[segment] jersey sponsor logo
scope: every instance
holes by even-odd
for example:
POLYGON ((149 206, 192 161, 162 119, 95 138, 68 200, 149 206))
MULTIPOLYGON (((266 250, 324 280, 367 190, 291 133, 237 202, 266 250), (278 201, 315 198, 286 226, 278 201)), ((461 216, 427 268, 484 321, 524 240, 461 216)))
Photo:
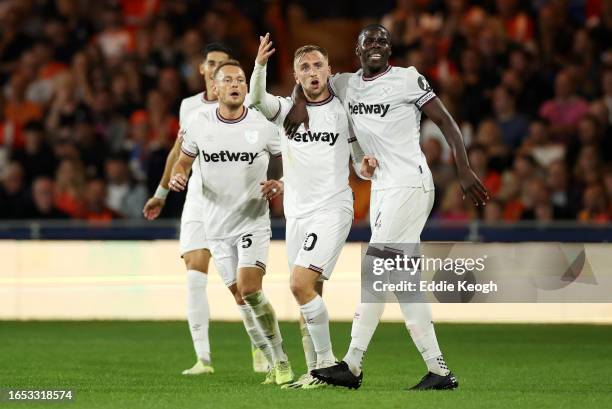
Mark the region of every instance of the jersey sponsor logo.
POLYGON ((364 104, 366 103, 351 104, 349 101, 349 111, 351 115, 366 114, 371 114, 380 115, 381 118, 385 116, 390 108, 390 104, 364 104))
POLYGON ((201 157, 205 162, 248 162, 249 165, 253 163, 258 154, 254 152, 231 152, 227 150, 214 153, 205 153, 203 150, 201 157))
POLYGON ((334 146, 339 137, 339 133, 327 132, 316 132, 309 131, 305 132, 297 132, 291 140, 298 142, 322 142, 327 143, 331 146, 334 146))

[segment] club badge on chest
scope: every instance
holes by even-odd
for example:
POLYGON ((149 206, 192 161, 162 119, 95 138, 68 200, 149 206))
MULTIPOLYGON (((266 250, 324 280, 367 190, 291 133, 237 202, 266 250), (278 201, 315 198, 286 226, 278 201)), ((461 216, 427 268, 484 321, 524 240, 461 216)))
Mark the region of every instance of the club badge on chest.
POLYGON ((254 144, 258 141, 259 137, 259 132, 255 130, 246 130, 244 134, 245 140, 250 144, 254 144))

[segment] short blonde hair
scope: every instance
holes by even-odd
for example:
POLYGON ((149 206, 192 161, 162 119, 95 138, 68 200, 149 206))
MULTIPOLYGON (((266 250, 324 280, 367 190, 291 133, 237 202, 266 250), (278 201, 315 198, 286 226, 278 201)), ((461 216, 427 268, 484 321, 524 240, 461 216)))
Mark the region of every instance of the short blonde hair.
POLYGON ((294 63, 304 56, 305 54, 316 51, 321 53, 327 62, 328 60, 328 53, 326 49, 322 47, 315 45, 304 45, 296 50, 294 54, 294 63))

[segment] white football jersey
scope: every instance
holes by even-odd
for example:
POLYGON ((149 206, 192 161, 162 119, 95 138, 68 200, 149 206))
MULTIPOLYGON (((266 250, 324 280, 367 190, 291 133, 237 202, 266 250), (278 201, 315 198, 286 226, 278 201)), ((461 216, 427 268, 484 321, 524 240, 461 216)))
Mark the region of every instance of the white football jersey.
MULTIPOLYGON (((201 178, 200 167, 197 163, 199 159, 196 159, 196 162, 192 168, 192 172, 189 181, 185 201, 183 208, 182 217, 182 222, 197 221, 203 221, 203 215, 202 180, 201 178)), ((182 100, 179 113, 179 122, 181 129, 189 116, 199 109, 214 111, 218 107, 217 100, 210 101, 205 98, 205 93, 202 92, 182 100)), ((248 106, 248 93, 244 104, 248 106)), ((181 135, 181 130, 178 135, 181 135)))
POLYGON ((280 156, 280 138, 277 128, 257 111, 245 107, 243 116, 236 120, 226 120, 220 116, 218 110, 203 109, 195 112, 189 117, 184 128, 183 137, 182 152, 198 160, 193 165, 199 165, 202 178, 202 213, 199 219, 204 221, 206 239, 224 239, 246 234, 270 230, 269 208, 267 200, 262 198, 260 183, 267 180, 269 155, 280 156))
MULTIPOLYGON (((200 166, 196 165, 199 159, 196 159, 196 163, 192 168, 192 173, 189 180, 187 192, 182 214, 182 218, 183 222, 194 221, 201 221, 203 216, 202 200, 202 182, 200 170, 200 166)), ((185 122, 189 116, 199 109, 214 111, 217 106, 217 101, 209 101, 205 99, 205 93, 202 92, 182 100, 179 113, 179 123, 182 129, 185 122)), ((182 133, 180 130, 179 135, 182 133)))
MULTIPOLYGON (((301 125, 292 139, 282 136, 281 142, 284 188, 284 210, 286 217, 295 218, 305 217, 318 210, 343 207, 352 212, 353 206, 352 192, 349 185, 350 140, 348 119, 339 99, 331 95, 327 100, 316 103, 308 103, 307 108, 310 120, 309 132, 301 125)), ((277 97, 279 104, 279 112, 271 120, 280 127, 293 104, 290 98, 277 97)))
POLYGON ((331 77, 330 84, 334 93, 340 98, 349 117, 356 136, 364 152, 377 158, 379 165, 372 179, 372 190, 400 187, 416 187, 423 186, 428 189, 433 189, 433 180, 424 155, 419 145, 421 108, 436 96, 424 77, 414 67, 406 68, 389 66, 387 70, 372 78, 363 79, 361 69, 355 73, 337 74, 331 77))

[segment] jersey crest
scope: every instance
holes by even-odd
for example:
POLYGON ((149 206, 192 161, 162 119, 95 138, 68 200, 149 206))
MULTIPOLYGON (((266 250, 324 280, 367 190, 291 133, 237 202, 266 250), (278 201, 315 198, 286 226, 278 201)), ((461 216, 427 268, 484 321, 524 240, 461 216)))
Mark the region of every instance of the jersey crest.
POLYGON ((254 144, 258 141, 259 137, 259 132, 256 130, 246 130, 244 134, 244 136, 246 140, 249 144, 254 144))

